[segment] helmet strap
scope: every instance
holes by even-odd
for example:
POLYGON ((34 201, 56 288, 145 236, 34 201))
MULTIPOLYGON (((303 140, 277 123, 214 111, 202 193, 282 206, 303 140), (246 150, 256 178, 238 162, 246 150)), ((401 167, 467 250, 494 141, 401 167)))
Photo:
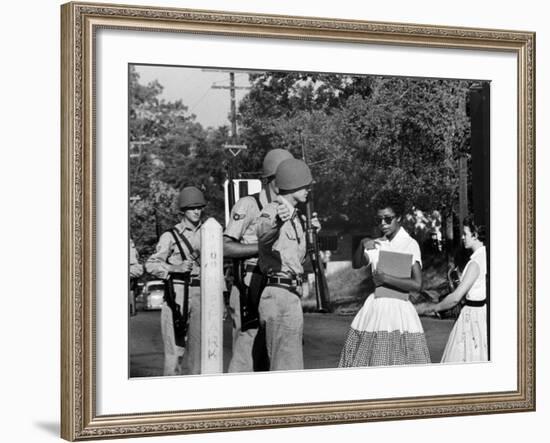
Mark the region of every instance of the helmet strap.
POLYGON ((266 187, 266 195, 268 203, 271 203, 272 200, 270 187, 268 182, 267 186, 266 187))

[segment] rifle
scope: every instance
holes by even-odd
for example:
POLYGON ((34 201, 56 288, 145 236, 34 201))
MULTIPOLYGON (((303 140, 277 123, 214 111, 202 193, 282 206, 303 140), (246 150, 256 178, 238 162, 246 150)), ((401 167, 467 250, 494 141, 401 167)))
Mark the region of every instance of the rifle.
MULTIPOLYGON (((170 272, 165 282, 165 289, 164 298, 168 306, 172 310, 172 315, 175 341, 177 346, 185 347, 189 322, 189 298, 190 272, 170 272), (174 288, 174 280, 178 280, 183 282, 184 288, 183 306, 182 311, 176 301, 176 296, 174 288)), ((182 260, 186 260, 186 255, 181 245, 177 232, 173 229, 169 231, 173 237, 181 256, 182 260)), ((197 262, 201 254, 196 250, 194 250, 185 237, 182 237, 191 254, 191 259, 197 262)))
POLYGON ((172 272, 164 282, 164 298, 168 306, 171 310, 172 314, 174 333, 175 342, 177 346, 184 347, 186 346, 187 333, 189 325, 189 293, 190 273, 172 272), (182 281, 184 286, 183 308, 180 311, 180 306, 176 301, 176 295, 174 287, 174 280, 182 281))
POLYGON ((319 252, 319 241, 316 229, 311 222, 313 210, 311 201, 308 199, 306 206, 306 228, 308 247, 308 252, 314 272, 315 280, 315 287, 317 306, 318 311, 321 312, 326 313, 331 311, 330 304, 330 296, 327 282, 319 252))
MULTIPOLYGON (((308 247, 308 252, 312 266, 314 271, 317 308, 319 312, 327 313, 331 311, 330 306, 330 296, 327 282, 319 252, 319 241, 316 229, 312 226, 311 222, 313 210, 312 206, 313 198, 313 190, 311 190, 306 205, 306 228, 308 247)), ((299 136, 302 153, 302 158, 304 162, 308 163, 307 158, 307 153, 305 137, 303 136, 302 131, 299 131, 299 136)))

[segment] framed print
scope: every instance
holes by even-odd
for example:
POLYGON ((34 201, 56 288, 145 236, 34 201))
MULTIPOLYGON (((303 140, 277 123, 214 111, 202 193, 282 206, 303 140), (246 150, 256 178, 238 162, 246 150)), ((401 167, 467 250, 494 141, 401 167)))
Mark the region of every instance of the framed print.
POLYGON ((75 2, 62 5, 62 437, 69 440, 267 428, 535 410, 535 35, 528 32, 97 4, 75 2))

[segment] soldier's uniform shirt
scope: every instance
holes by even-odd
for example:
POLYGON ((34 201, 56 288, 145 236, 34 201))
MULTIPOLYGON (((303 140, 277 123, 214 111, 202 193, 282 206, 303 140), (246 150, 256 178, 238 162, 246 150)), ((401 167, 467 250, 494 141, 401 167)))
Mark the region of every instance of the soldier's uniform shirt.
MULTIPOLYGON (((146 264, 147 271, 153 275, 161 279, 166 279, 169 273, 173 271, 174 267, 183 263, 184 259, 182 258, 173 236, 170 232, 164 232, 161 236, 157 245, 155 253, 149 258, 146 264)), ((179 224, 175 225, 175 228, 180 237, 186 237, 193 249, 199 252, 200 248, 200 230, 201 224, 194 226, 186 220, 182 220, 179 224)), ((200 277, 200 265, 196 259, 190 272, 192 277, 200 277)), ((179 240, 187 259, 191 259, 193 251, 190 251, 184 241, 179 240)))
MULTIPOLYGON (((201 349, 200 336, 200 287, 192 285, 189 289, 189 324, 186 348, 177 346, 175 342, 171 310, 164 301, 161 310, 161 330, 164 347, 164 375, 196 374, 200 373, 200 353, 201 349)), ((171 232, 166 232, 161 235, 154 254, 147 261, 145 267, 148 272, 158 278, 165 280, 177 265, 181 265, 184 260, 171 232)), ((200 251, 200 224, 195 226, 183 219, 175 228, 180 238, 180 243, 187 259, 191 259, 193 253, 181 238, 185 236, 194 251, 200 251)), ((176 295, 176 303, 183 307, 184 288, 182 284, 173 284, 176 295)), ((200 279, 200 265, 196 259, 190 273, 192 279, 200 279)))
POLYGON ((264 208, 258 222, 257 230, 259 242, 259 258, 261 271, 268 275, 282 275, 290 277, 301 276, 303 273, 303 263, 307 249, 305 233, 297 210, 289 205, 289 209, 291 209, 292 217, 283 223, 277 215, 278 202, 272 202, 264 208))
MULTIPOLYGON (((303 369, 303 315, 300 297, 294 292, 283 287, 267 286, 262 293, 259 309, 260 321, 266 332, 266 341, 270 363, 270 370, 290 370, 303 369)), ((289 205, 294 211, 291 218, 283 223, 277 215, 277 207, 278 203, 274 202, 266 206, 259 219, 257 228, 259 243, 259 264, 262 271, 271 276, 283 276, 287 278, 296 278, 304 272, 302 264, 306 253, 306 238, 305 233, 296 210, 289 205)))
MULTIPOLYGON (((232 336, 233 340, 232 355, 228 370, 230 372, 252 372, 254 368, 252 353, 254 342, 259 329, 253 328, 241 332, 240 292, 236 285, 232 285, 230 297, 230 312, 233 324, 232 336)), ((232 208, 229 220, 224 232, 224 236, 243 244, 258 244, 256 228, 258 218, 261 211, 254 196, 246 196, 239 199, 232 208)), ((264 207, 269 203, 266 192, 263 188, 259 194, 260 204, 264 207)), ((244 262, 245 266, 256 266, 258 257, 249 257, 244 262)), ((252 272, 247 272, 244 277, 244 284, 249 286, 252 272)))
MULTIPOLYGON (((257 219, 261 211, 254 196, 246 196, 239 199, 232 208, 229 220, 224 232, 224 236, 230 238, 235 241, 244 244, 256 244, 258 240, 256 229, 257 227, 257 219)), ((264 208, 269 202, 265 191, 263 188, 259 194, 260 203, 264 208)), ((257 257, 250 257, 245 260, 246 264, 256 265, 257 261, 257 257)))

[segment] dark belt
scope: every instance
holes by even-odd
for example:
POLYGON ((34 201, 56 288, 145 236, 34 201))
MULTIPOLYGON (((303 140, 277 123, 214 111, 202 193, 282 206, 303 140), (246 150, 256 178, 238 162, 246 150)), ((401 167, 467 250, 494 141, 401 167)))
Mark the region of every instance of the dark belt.
POLYGON ((296 279, 287 278, 281 277, 268 276, 267 283, 269 285, 273 284, 289 286, 293 286, 295 287, 299 285, 299 281, 296 279))
MULTIPOLYGON (((191 278, 188 283, 190 287, 200 287, 200 279, 198 278, 191 278)), ((184 280, 177 279, 173 281, 175 282, 174 283, 180 284, 184 284, 187 282, 184 280)))
POLYGON ((298 291, 298 287, 302 283, 296 279, 286 278, 282 277, 268 276, 267 281, 266 287, 278 287, 289 291, 301 298, 301 294, 298 291))
POLYGON ((465 299, 465 304, 466 306, 475 307, 481 307, 485 305, 486 305, 486 300, 473 300, 465 299))

